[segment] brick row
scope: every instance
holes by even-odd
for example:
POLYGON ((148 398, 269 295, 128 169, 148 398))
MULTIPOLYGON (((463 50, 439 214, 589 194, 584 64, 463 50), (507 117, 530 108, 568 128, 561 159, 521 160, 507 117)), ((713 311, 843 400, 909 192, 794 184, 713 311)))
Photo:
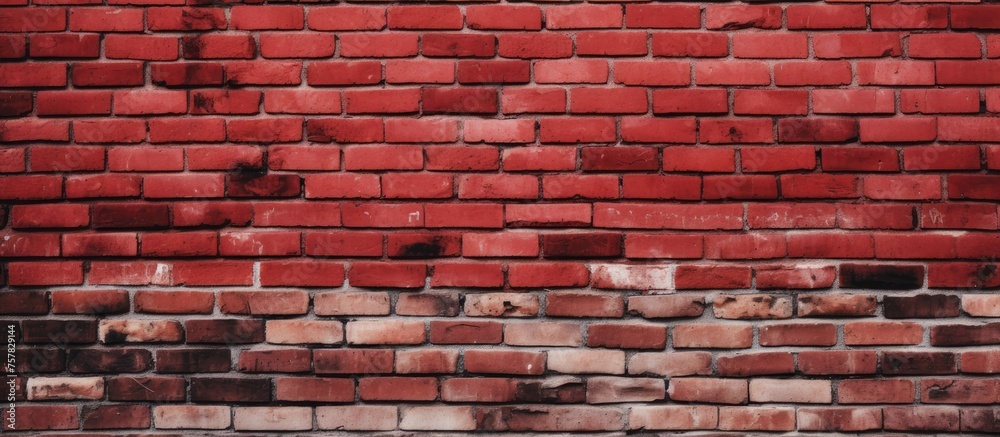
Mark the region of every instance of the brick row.
MULTIPOLYGON (((769 200, 805 201, 812 200, 838 201, 854 199, 939 202, 948 198, 961 201, 994 201, 1000 198, 996 185, 1000 176, 980 174, 859 175, 857 168, 894 165, 874 161, 869 164, 848 164, 854 169, 844 173, 703 175, 641 174, 613 175, 550 174, 546 175, 494 173, 485 174, 397 173, 381 175, 359 172, 303 175, 243 169, 230 174, 216 172, 136 175, 111 173, 86 175, 21 174, 0 176, 0 199, 14 201, 71 199, 142 198, 153 200, 169 199, 274 198, 339 199, 460 199, 473 201, 456 209, 483 207, 503 210, 501 205, 482 205, 474 201, 576 200, 641 200, 716 201, 701 207, 703 211, 741 215, 742 205, 722 201, 769 200)), ((656 172, 659 149, 617 147, 584 149, 584 165, 595 162, 594 174, 634 169, 656 172)), ((447 207, 440 204, 374 204, 354 203, 355 207, 309 202, 300 205, 342 209, 345 217, 352 211, 366 208, 383 209, 387 215, 426 210, 428 216, 447 207)), ((553 171, 574 166, 575 157, 563 158, 520 148, 521 157, 505 153, 507 163, 525 160, 515 165, 546 167, 553 171)), ((103 153, 55 147, 50 169, 65 170, 62 163, 77 167, 91 165, 76 159, 83 158, 93 161, 91 172, 103 165, 103 153)), ((647 203, 594 203, 593 221, 597 227, 630 227, 609 225, 601 213, 613 208, 630 215, 641 209, 670 210, 670 205, 647 203)), ((924 206, 938 211, 936 215, 975 215, 988 224, 993 213, 986 205, 932 204, 924 206)), ((403 154, 397 154, 381 163, 365 160, 373 166, 408 166, 417 171, 423 164, 419 146, 403 154)), ((422 220, 393 225, 391 221, 382 227, 422 227, 422 220)), ((573 209, 572 205, 540 205, 536 208, 573 209)), ((664 161, 664 168, 690 164, 664 161)), ((274 204, 276 208, 295 208, 295 204, 274 204)), ((790 207, 809 209, 810 205, 798 204, 790 207)), ((481 227, 454 225, 428 227, 481 227)), ((853 211, 848 215, 864 215, 863 211, 853 211)), ((663 154, 680 152, 667 148, 663 154)), ((662 228, 685 228, 666 224, 662 228)), ((859 208, 880 209, 865 204, 859 208)), ((559 155, 563 149, 551 149, 559 155)), ((705 161, 689 165, 707 165, 705 161)))
MULTIPOLYGON (((658 430, 799 431, 997 431, 991 418, 995 411, 989 407, 919 406, 788 407, 784 406, 588 406, 432 406, 410 405, 399 407, 387 405, 329 406, 316 407, 290 406, 286 407, 166 405, 152 407, 121 404, 85 408, 82 416, 74 406, 25 406, 25 429, 147 429, 153 416, 158 429, 181 430, 188 429, 223 430, 231 427, 237 431, 313 431, 314 416, 320 430, 384 431, 397 429, 413 431, 575 431, 658 430)), ((475 385, 453 378, 454 383, 441 388, 461 398, 461 394, 476 389, 510 393, 510 397, 531 397, 531 383, 515 385, 511 380, 473 379, 475 385)), ((652 397, 650 384, 643 385, 633 380, 594 377, 586 382, 587 396, 607 396, 617 390, 628 389, 634 398, 652 397)), ((747 391, 746 381, 729 388, 709 379, 683 378, 677 392, 705 387, 722 394, 723 389, 747 391)), ((794 381, 758 379, 750 381, 750 396, 768 397, 771 390, 794 381)), ((922 381, 926 391, 944 384, 962 384, 972 387, 989 385, 982 382, 938 379, 922 381)), ((323 379, 312 383, 335 387, 337 379, 323 379)), ((570 393, 571 382, 559 388, 570 393)), ((358 383, 362 387, 365 382, 382 380, 374 378, 358 383)))
MULTIPOLYGON (((304 233, 292 231, 194 231, 181 233, 85 232, 60 234, 49 232, 4 232, 0 252, 1 258, 42 257, 185 257, 208 256, 241 257, 278 257, 299 256, 355 258, 495 258, 596 259, 763 260, 784 258, 914 260, 978 259, 995 255, 996 249, 989 244, 996 239, 988 234, 932 232, 913 233, 817 232, 714 234, 704 236, 675 233, 661 234, 582 233, 578 232, 540 233, 533 231, 512 230, 504 232, 383 233, 371 231, 312 231, 304 233)), ((598 211, 595 227, 671 229, 671 226, 655 226, 639 220, 612 221, 601 214, 622 214, 622 210, 598 211)), ((739 229, 725 223, 741 224, 741 217, 727 217, 716 227, 696 227, 691 230, 739 229)), ((396 225, 346 224, 360 227, 419 227, 422 223, 407 224, 401 217, 396 225)), ((614 268, 642 270, 659 267, 595 265, 595 271, 614 268)), ((402 269, 412 276, 424 276, 423 266, 418 270, 402 269)), ((85 220, 67 223, 77 227, 87 224, 85 220)), ((920 274, 924 266, 909 266, 920 274)), ((419 217, 420 209, 413 213, 406 217, 419 217)), ((888 266, 904 270, 908 266, 888 266)), ((371 215, 379 210, 367 209, 371 215)))
MULTIPOLYGON (((140 290, 131 295, 123 289, 97 289, 93 290, 11 291, 2 300, 7 306, 0 315, 112 315, 129 313, 134 301, 134 313, 169 315, 191 314, 212 315, 217 307, 222 315, 284 316, 312 314, 329 317, 354 316, 397 316, 513 318, 621 318, 627 315, 646 319, 697 318, 707 313, 718 319, 753 320, 828 317, 871 317, 879 314, 885 319, 956 319, 960 317, 997 317, 997 297, 986 294, 891 294, 880 297, 872 293, 722 294, 627 295, 608 291, 554 291, 541 295, 523 291, 463 293, 448 291, 403 292, 397 295, 382 291, 318 291, 314 293, 293 290, 235 291, 140 290)), ((504 329, 501 322, 485 320, 461 322, 431 321, 429 338, 422 320, 396 321, 351 321, 346 324, 346 341, 350 344, 419 344, 426 342, 446 344, 473 344, 481 341, 500 344, 504 329)), ((107 320, 98 322, 26 320, 19 324, 28 343, 51 342, 43 330, 65 326, 78 330, 82 340, 116 344, 127 342, 177 343, 186 340, 181 322, 168 320, 107 320)), ((873 321, 848 323, 844 327, 845 345, 918 345, 924 340, 924 327, 916 322, 873 321)), ((666 344, 666 326, 639 323, 634 325, 592 324, 587 329, 590 347, 617 347, 616 340, 641 348, 663 348, 666 344)), ((831 346, 838 342, 834 324, 778 324, 760 328, 778 337, 759 341, 762 346, 802 345, 831 346), (791 332, 798 329, 805 333, 797 337, 791 332), (778 340, 786 335, 798 340, 778 340)), ((248 320, 187 321, 188 342, 211 343, 230 330, 249 330, 247 337, 263 342, 263 322, 248 320)), ((931 345, 947 345, 952 341, 966 345, 993 344, 996 325, 935 325, 930 327, 931 345)), ((321 343, 334 344, 344 341, 345 324, 338 321, 310 322, 275 322, 269 334, 285 340, 273 343, 294 343, 292 334, 277 330, 312 327, 321 343)), ((762 273, 778 273, 793 280, 811 274, 799 288, 830 286, 834 280, 832 270, 792 271, 759 270, 762 288, 776 288, 764 283, 775 279, 762 273)), ((580 330, 578 325, 553 323, 550 331, 574 345, 580 345, 580 330)), ((303 278, 277 274, 260 266, 267 279, 308 286, 322 283, 303 278)), ((638 277, 660 280, 663 284, 640 283, 632 287, 669 288, 671 278, 663 272, 644 271, 638 277)), ((723 325, 678 326, 673 331, 701 334, 733 328, 723 325)), ((599 276, 609 272, 605 269, 596 271, 593 285, 597 288, 627 288, 599 276)), ((853 278, 858 282, 840 284, 844 288, 880 288, 876 281, 853 278)), ((735 344, 750 347, 753 331, 744 325, 735 344)), ((678 273, 679 289, 701 288, 697 282, 678 273)), ((909 288, 899 282, 880 287, 894 290, 909 288)), ((331 269, 320 266, 313 271, 299 270, 306 273, 328 273, 331 269)), ((518 334, 532 325, 507 326, 518 334)), ((632 271, 617 271, 614 280, 621 280, 632 271)))
MULTIPOLYGON (((706 181, 697 188, 709 189, 706 185, 738 184, 741 178, 749 181, 760 180, 760 185, 776 185, 765 173, 798 172, 822 169, 826 173, 868 172, 875 173, 894 173, 902 171, 980 171, 983 167, 980 156, 985 152, 987 170, 1000 169, 1000 147, 971 145, 879 146, 770 146, 714 147, 668 146, 663 148, 648 146, 581 147, 553 146, 524 146, 534 141, 533 135, 508 139, 523 142, 513 147, 473 146, 458 154, 453 146, 378 145, 317 146, 276 145, 265 147, 245 145, 189 146, 161 146, 138 149, 134 146, 13 146, 3 149, 4 173, 110 172, 117 173, 205 172, 231 170, 229 185, 260 183, 259 178, 287 180, 286 185, 296 185, 302 178, 295 174, 266 175, 267 171, 334 172, 342 169, 353 172, 382 171, 392 172, 371 180, 360 174, 338 174, 342 178, 354 178, 360 192, 368 185, 373 192, 399 178, 430 179, 432 175, 400 174, 394 171, 469 172, 502 170, 511 173, 538 172, 583 172, 710 173, 744 173, 740 175, 687 176, 690 181, 706 181)), ((498 130, 506 127, 529 133, 533 128, 530 122, 486 124, 469 122, 465 124, 466 137, 497 139, 498 130)), ((624 190, 623 196, 638 197, 643 186, 656 186, 657 178, 644 175, 626 175, 614 179, 624 190)), ((990 178, 958 177, 958 198, 966 186, 990 178)), ((458 182, 488 180, 496 175, 483 174, 476 177, 463 175, 458 182)), ((306 174, 305 180, 318 186, 324 179, 306 174)), ((445 186, 452 187, 456 181, 438 174, 437 179, 451 181, 445 186)), ((173 175, 176 180, 206 176, 173 175)), ((297 193, 279 193, 274 197, 294 197, 297 193)), ((683 178, 675 177, 664 181, 683 182, 683 178)), ((458 127, 437 124, 449 131, 458 127)), ((243 195, 236 185, 233 195, 243 195)), ((252 193, 259 198, 269 193, 252 193)), ((418 135, 410 129, 406 135, 418 135)))
MULTIPOLYGON (((42 142, 70 142, 83 145, 61 153, 77 158, 73 161, 60 157, 59 152, 50 150, 50 156, 57 161, 57 168, 41 167, 42 171, 103 170, 103 148, 91 144, 137 144, 236 143, 291 144, 303 142, 354 144, 383 143, 402 144, 371 149, 386 152, 396 148, 405 155, 412 151, 404 144, 431 143, 554 144, 700 144, 709 146, 742 144, 865 143, 877 144, 997 142, 1000 136, 990 118, 952 116, 935 118, 919 117, 903 119, 859 119, 840 117, 782 118, 775 121, 769 118, 683 117, 675 119, 620 118, 597 116, 604 113, 627 112, 596 110, 582 117, 550 117, 538 119, 537 128, 532 120, 466 120, 461 130, 457 119, 432 117, 421 119, 396 118, 384 119, 368 117, 354 119, 283 117, 260 119, 226 119, 215 117, 142 119, 124 118, 70 121, 61 119, 31 118, 0 120, 0 140, 9 143, 42 142)), ((592 146, 582 148, 582 163, 595 160, 607 171, 657 170, 658 148, 633 146, 611 149, 592 146), (628 158, 637 161, 626 165, 628 158)), ((510 160, 513 171, 574 170, 575 155, 570 148, 561 152, 545 148, 532 151, 505 150, 505 160, 510 160), (532 155, 550 154, 557 160, 548 166, 532 162, 532 155)), ((701 111, 685 105, 712 104, 710 99, 702 99, 701 90, 669 90, 681 96, 668 101, 668 113, 688 113, 701 111)), ((418 112, 419 99, 415 98, 409 103, 387 94, 362 112, 418 112)), ((961 161, 959 148, 926 165, 965 170, 974 163, 959 164, 943 161, 949 158, 961 161)), ((624 100, 631 108, 637 100, 610 96, 601 92, 593 95, 594 103, 601 106, 624 100)), ((17 156, 25 154, 23 149, 4 150, 11 160, 4 172, 23 172, 27 167, 17 164, 17 156)), ((496 161, 494 148, 471 147, 463 153, 482 155, 486 161, 496 161)), ((725 91, 721 92, 719 112, 725 113, 725 91)), ((345 155, 355 149, 361 154, 364 146, 346 147, 345 155)), ((928 149, 912 148, 913 155, 926 154, 928 149)), ((477 102, 455 97, 462 105, 477 102)), ((996 156, 995 147, 987 147, 989 156, 996 156)), ((988 166, 995 169, 995 158, 990 158, 988 166)), ((488 106, 490 114, 494 112, 492 101, 488 106)), ((371 91, 380 95, 390 90, 371 91)), ((725 160, 723 148, 718 159, 725 160)), ((601 170, 583 165, 585 170, 601 170)), ((802 146, 789 146, 802 152, 802 146)), ((636 113, 647 113, 641 107, 636 113)))
POLYGON ((783 27, 783 15, 788 30, 817 29, 827 30, 848 29, 865 30, 869 25, 874 29, 997 29, 995 19, 1000 17, 1000 8, 990 5, 907 5, 877 4, 869 9, 860 4, 816 4, 783 6, 679 5, 605 4, 553 5, 497 5, 471 5, 463 9, 453 5, 325 6, 271 5, 237 5, 227 9, 216 7, 150 7, 144 10, 139 8, 97 7, 72 8, 52 7, 24 7, 6 8, 2 17, 9 21, 0 31, 9 32, 47 32, 60 31, 125 33, 147 30, 157 32, 192 32, 222 30, 263 31, 299 31, 305 29, 321 31, 434 30, 456 30, 460 29, 514 31, 644 28, 667 29, 701 29, 703 10, 707 29, 724 30, 744 28, 778 29, 783 27))
MULTIPOLYGON (((987 407, 960 408, 949 406, 826 407, 696 406, 679 405, 618 407, 612 406, 516 406, 504 407, 449 405, 417 405, 375 405, 302 407, 298 406, 269 407, 212 405, 208 406, 170 405, 150 407, 134 405, 112 405, 84 408, 84 415, 78 419, 76 405, 24 406, 24 430, 47 430, 146 429, 155 417, 156 429, 173 430, 299 431, 326 430, 369 431, 548 431, 581 432, 635 430, 708 430, 773 432, 790 431, 862 432, 866 431, 915 432, 995 432, 994 409, 987 407)), ((613 381, 603 382, 612 391, 613 381)))
MULTIPOLYGON (((388 205, 316 201, 300 202, 195 202, 166 203, 113 203, 42 205, 17 205, 0 211, 10 220, 12 231, 4 235, 50 240, 53 236, 40 233, 88 228, 101 232, 144 230, 139 239, 148 237, 153 246, 169 246, 173 237, 181 241, 197 239, 212 247, 220 235, 214 231, 189 230, 178 235, 151 232, 168 228, 218 227, 297 228, 400 228, 413 227, 440 228, 440 231, 410 231, 389 233, 389 257, 423 257, 456 256, 461 253, 462 232, 450 228, 600 228, 701 229, 682 225, 641 226, 611 220, 610 216, 631 210, 657 211, 654 204, 572 203, 514 204, 471 204, 466 207, 450 207, 446 204, 394 204, 388 205), (454 246, 426 254, 405 249, 421 240, 439 240, 437 246, 454 246), (401 218, 414 212, 421 214, 412 223, 401 218), (377 212, 382 222, 364 217, 377 212), (464 218, 445 215, 466 213, 464 218)), ((744 220, 750 229, 833 229, 857 230, 966 229, 993 230, 997 228, 997 207, 983 203, 934 203, 917 206, 904 204, 861 205, 850 203, 748 203, 744 220)), ((629 258, 670 258, 654 254, 658 242, 685 241, 692 247, 676 258, 702 258, 706 239, 712 247, 739 240, 800 240, 806 236, 774 234, 772 230, 736 235, 624 234, 624 255, 629 258)), ((328 229, 305 231, 306 253, 312 255, 351 255, 333 250, 316 249, 334 239, 352 236, 368 241, 383 241, 380 233, 328 229)), ((578 237, 582 246, 598 246, 603 239, 608 246, 620 246, 622 235, 607 231, 542 234, 553 245, 559 245, 559 239, 578 237)), ((241 231, 223 231, 231 239, 246 237, 298 239, 297 232, 241 231)), ((480 232, 468 234, 473 241, 491 238, 504 239, 538 240, 538 234, 530 231, 512 232, 508 236, 480 232)), ((826 231, 822 233, 801 234, 833 241, 848 235, 826 231)), ((926 238, 946 242, 967 237, 931 233, 926 238)), ((891 245, 894 233, 874 234, 883 246, 891 245)), ((858 249, 851 257, 863 258, 876 256, 874 250, 858 249)), ((743 221, 742 204, 727 212, 743 221)), ((866 241, 874 242, 872 234, 852 232, 866 241)), ((780 257, 785 255, 780 248, 765 257, 780 257)), ((374 250, 363 256, 381 256, 386 251, 374 250)), ((725 226, 726 221, 720 221, 716 229, 740 229, 725 226)), ((981 250, 962 247, 960 252, 967 254, 981 250)), ((84 234, 65 234, 77 238, 84 234)), ((586 176, 576 181, 589 181, 586 176)))

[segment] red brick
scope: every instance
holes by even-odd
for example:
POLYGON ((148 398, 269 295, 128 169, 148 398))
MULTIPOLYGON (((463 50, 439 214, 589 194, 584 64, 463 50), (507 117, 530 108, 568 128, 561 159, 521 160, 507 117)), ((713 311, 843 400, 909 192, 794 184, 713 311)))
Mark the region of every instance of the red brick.
POLYGON ((871 6, 871 25, 873 29, 942 29, 948 27, 948 7, 944 5, 885 5, 880 4, 871 6))
POLYGON ((509 172, 524 171, 563 171, 575 169, 577 159, 575 150, 559 147, 530 147, 504 150, 502 156, 503 169, 509 172))
POLYGON ((394 351, 386 349, 326 349, 314 351, 314 365, 316 374, 379 374, 392 373, 393 369, 394 351))
POLYGON ((503 350, 467 350, 463 353, 466 370, 471 373, 502 374, 529 375, 541 375, 545 370, 545 355, 537 352, 508 351, 503 350))
POLYGON ((641 56, 647 54, 647 32, 626 32, 618 30, 616 31, 590 31, 577 33, 577 54, 587 56, 641 56))
POLYGON ((699 89, 693 90, 680 89, 676 90, 653 90, 653 113, 658 114, 684 113, 707 114, 718 114, 728 112, 728 95, 726 91, 721 89, 699 89))
POLYGON ((674 348, 749 348, 753 341, 753 327, 747 324, 728 325, 724 329, 721 325, 711 324, 682 324, 671 330, 674 348))
POLYGON ((625 8, 625 27, 630 28, 684 29, 696 29, 700 27, 701 17, 701 9, 691 5, 662 5, 628 4, 625 8))
POLYGON ((423 377, 371 377, 359 379, 358 392, 361 400, 378 401, 431 401, 437 398, 438 392, 438 383, 435 378, 423 377))
POLYGON ((609 76, 608 62, 603 60, 546 60, 535 62, 535 80, 539 83, 596 83, 601 84, 606 83, 609 76))
POLYGON ((179 55, 178 44, 178 38, 146 35, 107 35, 104 40, 105 48, 105 56, 110 59, 130 59, 152 61, 172 61, 178 59, 179 55))
POLYGON ((276 379, 276 400, 281 401, 306 402, 353 402, 355 393, 355 386, 352 380, 344 378, 294 378, 287 377, 276 379))
POLYGON ((664 327, 651 324, 589 324, 587 330, 587 347, 593 347, 635 349, 663 349, 666 344, 667 333, 664 327))
POLYGON ((434 266, 434 275, 431 279, 430 287, 458 287, 481 288, 497 288, 502 286, 504 281, 503 272, 500 265, 484 264, 439 264, 434 266))
POLYGON ((434 344, 501 344, 503 337, 503 328, 502 324, 495 322, 458 322, 432 321, 430 325, 430 342, 434 344))
POLYGON ((389 29, 458 29, 462 28, 463 18, 460 9, 454 6, 390 6, 387 10, 387 21, 389 29))
POLYGON ((385 34, 346 34, 340 35, 341 56, 347 58, 355 58, 372 57, 387 58, 415 56, 418 51, 418 38, 416 34, 389 33, 385 34))
POLYGON ((825 85, 846 85, 852 83, 852 76, 851 65, 845 61, 818 61, 800 62, 793 61, 775 64, 774 69, 774 83, 778 86, 825 85))
POLYGON ((69 30, 74 31, 103 32, 134 32, 143 30, 143 15, 141 10, 126 8, 102 7, 92 8, 70 8, 69 13, 69 30))
POLYGON ((798 58, 805 59, 808 55, 808 41, 805 34, 757 34, 746 33, 733 35, 733 53, 736 58, 771 59, 783 59, 798 58))
POLYGON ((274 291, 252 292, 225 291, 218 294, 218 307, 223 314, 275 315, 291 315, 306 314, 310 298, 304 292, 292 291, 274 291))
POLYGON ((783 352, 764 352, 766 353, 745 354, 730 356, 720 356, 718 359, 718 372, 720 376, 744 376, 789 374, 794 373, 794 358, 791 353, 783 352))
MULTIPOLYGON (((401 294, 395 306, 396 313, 400 315, 430 315, 455 316, 459 314, 461 310, 458 294, 453 292, 425 292, 421 293, 413 293, 401 294)), ((438 274, 437 269, 440 265, 435 266, 435 274, 438 274)))
POLYGON ((677 57, 716 58, 727 56, 729 52, 728 45, 729 40, 726 35, 717 33, 699 32, 655 32, 652 36, 652 56, 677 57))
POLYGON ((427 216, 426 225, 429 228, 457 227, 478 228, 503 228, 503 209, 501 205, 481 203, 472 204, 428 204, 425 211, 427 216))
POLYGON ((690 401, 721 404, 741 404, 748 400, 747 381, 743 380, 704 378, 676 378, 671 380, 671 384, 668 390, 668 395, 671 400, 686 402, 690 401))
POLYGON ((455 373, 457 367, 458 355, 458 351, 454 350, 434 349, 425 349, 421 350, 414 350, 400 351, 398 355, 395 368, 397 373, 405 374, 418 373, 424 374, 429 373, 455 373))
POLYGON ((384 7, 371 7, 341 6, 335 7, 313 7, 309 9, 308 25, 310 29, 326 31, 353 30, 380 30, 386 26, 386 15, 384 7))
POLYGON ((589 283, 590 274, 585 266, 579 264, 565 263, 533 263, 529 264, 511 264, 508 268, 508 278, 510 286, 516 288, 554 287, 576 287, 583 286, 589 283))
POLYGON ((36 34, 29 37, 29 56, 40 58, 97 58, 99 54, 99 36, 94 34, 70 35, 36 34))
POLYGON ((144 290, 135 293, 135 304, 136 312, 143 313, 166 314, 210 314, 214 307, 214 296, 211 292, 185 291, 156 291, 144 290))
POLYGON ((459 83, 466 84, 522 83, 527 83, 529 80, 529 72, 530 64, 525 61, 507 61, 495 60, 493 61, 459 61, 457 64, 457 76, 459 83))
POLYGON ((718 408, 707 406, 677 406, 671 405, 669 406, 638 406, 631 409, 629 416, 629 426, 634 429, 714 429, 719 421, 718 408))
POLYGON ((418 83, 426 83, 447 84, 454 83, 455 79, 455 70, 454 63, 446 60, 387 60, 385 70, 385 79, 387 83, 395 84, 418 83))
MULTIPOLYGON (((774 143, 773 124, 771 119, 751 118, 740 119, 730 118, 701 118, 700 123, 700 138, 703 143, 712 144, 757 143, 774 143)), ((781 131, 779 126, 779 136, 781 131)))
MULTIPOLYGON (((496 40, 493 35, 482 35, 455 33, 427 33, 422 36, 421 43, 421 53, 428 57, 492 57, 495 52, 496 40)), ((466 18, 468 21, 472 8, 466 8, 466 18)))
POLYGON ((452 402, 511 402, 515 400, 516 385, 513 380, 502 378, 452 378, 442 382, 441 391, 442 400, 452 402))
POLYGON ((914 386, 912 381, 900 379, 879 379, 875 380, 856 379, 841 381, 838 386, 838 401, 845 404, 900 403, 912 403, 914 399, 914 386))
POLYGON ((622 26, 623 16, 622 8, 617 5, 566 5, 546 8, 546 29, 576 29, 599 28, 614 28, 622 26))
POLYGON ((300 75, 302 66, 300 62, 256 61, 232 61, 225 64, 227 83, 235 85, 297 85, 301 82, 300 75))
POLYGON ((959 430, 959 414, 960 410, 956 407, 922 406, 916 406, 910 407, 901 406, 897 407, 887 407, 883 409, 884 430, 893 431, 949 431, 954 432, 959 430))
POLYGON ((205 85, 221 85, 223 80, 223 65, 214 63, 187 62, 178 64, 158 63, 151 64, 150 68, 151 72, 151 78, 154 84, 171 87, 181 87, 205 85))
POLYGON ((813 52, 816 57, 822 59, 863 58, 877 58, 889 56, 895 57, 900 56, 902 52, 899 34, 889 32, 867 33, 853 33, 829 34, 817 35, 813 40, 813 52))
MULTIPOLYGON (((389 298, 386 293, 378 292, 336 292, 334 293, 319 293, 314 296, 314 310, 317 315, 332 315, 336 316, 349 315, 389 315, 389 298)), ((352 337, 357 336, 357 330, 362 329, 354 325, 350 325, 352 337)))
POLYGON ((566 90, 559 88, 549 88, 540 87, 536 88, 507 88, 503 94, 501 100, 501 111, 504 113, 514 114, 529 113, 554 113, 565 112, 566 106, 566 90))
POLYGON ((538 197, 538 178, 534 176, 522 175, 464 175, 458 178, 458 192, 459 198, 468 199, 534 199, 538 197))
POLYGON ((695 64, 696 84, 701 85, 770 85, 770 69, 767 64, 756 61, 700 61, 695 64))
POLYGON ((621 317, 624 312, 624 301, 618 296, 602 293, 549 293, 547 297, 546 314, 550 316, 579 317, 621 317))
POLYGON ((423 287, 426 275, 426 266, 422 264, 405 264, 397 263, 384 265, 379 263, 359 262, 353 264, 349 271, 349 280, 352 285, 359 287, 389 287, 412 288, 423 287))
POLYGON ((740 5, 709 5, 706 9, 706 28, 716 30, 725 30, 751 28, 770 29, 776 29, 781 27, 782 9, 774 6, 740 5))
POLYGON ((536 58, 565 58, 571 56, 573 47, 572 41, 568 35, 555 33, 538 34, 526 33, 506 33, 498 36, 498 53, 500 57, 525 59, 536 58))
POLYGON ((304 10, 301 6, 236 6, 231 9, 230 20, 233 28, 243 30, 298 30, 303 28, 305 19, 304 10))
POLYGON ((422 107, 424 112, 428 114, 446 113, 455 114, 491 114, 496 112, 497 104, 497 93, 496 89, 480 88, 425 88, 422 93, 422 107))
POLYGON ((540 30, 542 23, 542 11, 538 6, 532 5, 474 5, 466 8, 466 20, 469 28, 477 30, 540 30))
POLYGON ((182 31, 227 29, 227 22, 224 9, 219 8, 195 8, 173 7, 156 7, 148 9, 148 24, 150 30, 159 31, 182 31))
POLYGON ((865 29, 867 20, 865 8, 860 5, 795 5, 787 9, 788 29, 865 29))
POLYGON ((775 319, 790 318, 792 314, 792 302, 790 298, 779 296, 759 294, 749 295, 720 295, 715 297, 712 303, 714 316, 720 319, 775 319))

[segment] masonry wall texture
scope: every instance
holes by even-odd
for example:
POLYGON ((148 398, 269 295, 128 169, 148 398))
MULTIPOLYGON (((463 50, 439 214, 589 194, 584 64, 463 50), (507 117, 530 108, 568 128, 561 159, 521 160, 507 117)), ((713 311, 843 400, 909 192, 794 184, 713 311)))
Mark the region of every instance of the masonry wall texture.
POLYGON ((760 433, 1000 433, 1000 233, 1000 121, 1000 4, 914 1, 763 3, 572 2, 290 3, 216 0, 0 0, 0 320, 15 342, 16 432, 105 434, 374 433, 760 433))

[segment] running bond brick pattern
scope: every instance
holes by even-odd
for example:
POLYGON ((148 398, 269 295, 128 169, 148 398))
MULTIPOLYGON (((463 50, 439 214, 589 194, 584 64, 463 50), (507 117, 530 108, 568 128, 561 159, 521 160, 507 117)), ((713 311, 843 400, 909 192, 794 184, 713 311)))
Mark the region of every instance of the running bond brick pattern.
POLYGON ((203 0, 0 0, 0 319, 15 332, 17 431, 28 433, 426 433, 663 432, 1000 433, 1000 294, 998 208, 1000 194, 1000 5, 888 0, 784 3, 500 2, 347 3, 203 0))

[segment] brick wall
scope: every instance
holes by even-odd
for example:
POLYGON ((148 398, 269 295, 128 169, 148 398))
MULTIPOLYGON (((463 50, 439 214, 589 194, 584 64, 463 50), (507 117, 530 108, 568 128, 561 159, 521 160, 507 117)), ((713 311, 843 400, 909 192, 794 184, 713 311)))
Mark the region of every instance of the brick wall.
POLYGON ((920 2, 690 3, 297 3, 176 0, 0 0, 0 317, 16 344, 16 428, 23 432, 183 433, 375 431, 594 432, 717 430, 736 434, 761 431, 982 433, 1000 431, 1000 277, 997 273, 1000 178, 1000 69, 1000 5, 920 2))

